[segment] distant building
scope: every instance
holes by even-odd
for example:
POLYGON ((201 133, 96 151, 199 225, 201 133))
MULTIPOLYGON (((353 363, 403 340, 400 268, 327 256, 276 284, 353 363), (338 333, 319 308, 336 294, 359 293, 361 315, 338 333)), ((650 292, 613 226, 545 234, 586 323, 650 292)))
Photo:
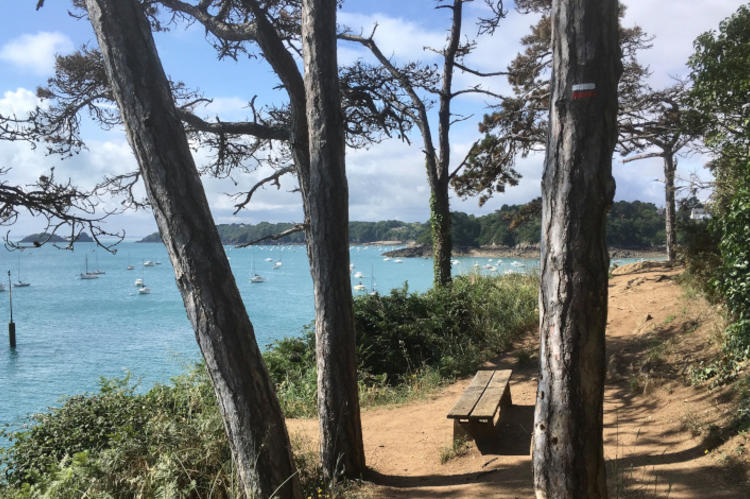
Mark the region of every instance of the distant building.
POLYGON ((711 219, 711 215, 703 208, 692 208, 690 215, 690 219, 695 220, 706 220, 711 219))

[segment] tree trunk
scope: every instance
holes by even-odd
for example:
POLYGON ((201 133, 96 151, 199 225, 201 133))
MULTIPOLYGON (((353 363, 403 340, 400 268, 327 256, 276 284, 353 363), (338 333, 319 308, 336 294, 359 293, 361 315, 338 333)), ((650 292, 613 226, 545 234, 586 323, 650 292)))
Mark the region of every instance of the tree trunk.
POLYGON ((553 0, 552 33, 553 60, 552 91, 546 162, 543 178, 542 269, 540 292, 540 370, 535 412, 533 454, 534 487, 538 498, 601 498, 607 495, 602 436, 603 389, 605 372, 605 330, 607 311, 608 256, 605 238, 606 213, 614 195, 614 182, 611 175, 611 158, 616 139, 617 83, 620 73, 616 0, 553 0))
POLYGON ((667 254, 669 263, 674 262, 676 254, 675 206, 675 177, 676 165, 674 159, 674 153, 669 150, 664 152, 665 197, 665 223, 666 245, 667 254))
POLYGON ((452 241, 449 193, 450 134, 451 120, 452 84, 454 73, 456 55, 459 49, 461 33, 463 0, 453 0, 451 28, 447 46, 444 55, 444 62, 438 114, 438 137, 440 157, 437 161, 428 161, 427 167, 434 170, 427 173, 431 190, 430 206, 431 216, 431 230, 433 245, 433 253, 434 287, 440 287, 449 284, 452 278, 451 273, 452 241))
POLYGON ((272 497, 298 498, 302 495, 292 458, 290 444, 279 405, 256 343, 253 330, 224 252, 181 124, 175 109, 167 80, 157 55, 149 25, 137 0, 86 0, 89 16, 97 36, 112 89, 118 103, 130 143, 136 155, 158 226, 173 265, 176 279, 214 387, 233 454, 245 492, 250 497, 272 497))
POLYGON ((449 201, 448 185, 447 182, 437 181, 438 186, 432 188, 430 203, 430 211, 431 215, 430 220, 433 249, 433 258, 434 286, 437 287, 445 286, 451 282, 451 266, 452 244, 451 219, 449 201))
POLYGON ((318 405, 321 436, 321 458, 324 471, 330 479, 342 473, 351 476, 360 476, 366 469, 361 427, 356 368, 353 304, 349 271, 348 190, 345 169, 345 142, 337 73, 336 40, 336 0, 304 0, 302 15, 302 43, 305 72, 305 89, 310 155, 308 204, 309 214, 309 252, 316 310, 316 350, 318 385, 318 405))

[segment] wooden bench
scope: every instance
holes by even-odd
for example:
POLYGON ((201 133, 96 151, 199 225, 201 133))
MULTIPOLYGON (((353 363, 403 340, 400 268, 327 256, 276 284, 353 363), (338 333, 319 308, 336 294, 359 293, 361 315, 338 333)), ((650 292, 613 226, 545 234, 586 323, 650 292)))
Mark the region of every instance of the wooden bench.
POLYGON ((495 436, 495 416, 502 407, 509 407, 512 403, 509 385, 512 370, 478 370, 472 382, 449 412, 447 418, 454 420, 454 440, 468 435, 477 440, 495 436))

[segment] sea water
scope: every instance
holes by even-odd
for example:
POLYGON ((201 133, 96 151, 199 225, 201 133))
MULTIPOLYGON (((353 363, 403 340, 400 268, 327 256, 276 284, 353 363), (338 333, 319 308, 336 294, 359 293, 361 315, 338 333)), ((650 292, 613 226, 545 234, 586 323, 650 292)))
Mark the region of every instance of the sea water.
MULTIPOLYGON (((180 296, 166 250, 162 244, 125 242, 117 246, 114 256, 90 243, 77 244, 73 252, 48 246, 11 252, 0 250, 0 275, 7 289, 0 294, 0 323, 10 320, 10 297, 7 280, 8 269, 14 282, 20 277, 30 287, 12 288, 12 312, 16 328, 17 348, 10 351, 7 334, 0 334, 0 423, 18 424, 28 414, 56 405, 63 396, 96 391, 101 377, 120 377, 129 372, 143 391, 157 382, 165 383, 201 357, 180 296), (97 279, 83 280, 78 277, 87 263, 89 271, 105 271, 97 279), (151 290, 150 294, 139 294, 134 284, 140 278, 151 290), (154 262, 154 266, 143 266, 146 261, 154 262)), ((306 252, 304 246, 259 246, 239 249, 226 245, 225 250, 260 346, 263 350, 276 339, 299 334, 314 318, 312 286, 306 252), (253 271, 266 279, 263 283, 250 283, 253 271)), ((350 251, 352 286, 362 285, 365 289, 354 295, 376 291, 386 293, 407 283, 410 291, 426 291, 432 284, 432 259, 418 258, 387 259, 381 253, 394 247, 352 246, 350 251)), ((530 270, 538 267, 537 259, 483 258, 455 258, 453 268, 454 275, 475 271, 487 274, 530 270), (494 272, 483 267, 494 265, 494 272)))

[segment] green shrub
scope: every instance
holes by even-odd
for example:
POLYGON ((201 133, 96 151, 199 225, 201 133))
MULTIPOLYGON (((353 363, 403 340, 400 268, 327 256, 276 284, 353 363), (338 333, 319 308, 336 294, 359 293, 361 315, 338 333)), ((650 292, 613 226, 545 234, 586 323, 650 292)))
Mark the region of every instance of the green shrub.
MULTIPOLYGON (((448 380, 471 373, 484 361, 506 348, 517 335, 537 323, 537 277, 515 274, 499 277, 460 276, 456 278, 451 286, 422 293, 409 292, 407 285, 386 295, 367 295, 354 298, 354 312, 361 391, 367 390, 363 405, 402 400, 417 387, 433 387, 440 383, 436 379, 448 380)), ((307 326, 301 337, 284 339, 273 343, 264 356, 271 377, 276 386, 282 409, 287 417, 306 417, 316 414, 315 340, 312 326, 307 326)))
POLYGON ((431 290, 424 294, 410 293, 407 287, 393 291, 388 295, 362 296, 355 301, 355 318, 360 369, 363 373, 371 375, 387 374, 387 381, 392 384, 401 383, 408 375, 426 367, 436 368, 444 378, 452 378, 470 373, 489 357, 505 349, 516 336, 536 323, 537 281, 536 277, 514 274, 495 278, 480 278, 476 276, 463 276, 456 278, 451 286, 431 290))

